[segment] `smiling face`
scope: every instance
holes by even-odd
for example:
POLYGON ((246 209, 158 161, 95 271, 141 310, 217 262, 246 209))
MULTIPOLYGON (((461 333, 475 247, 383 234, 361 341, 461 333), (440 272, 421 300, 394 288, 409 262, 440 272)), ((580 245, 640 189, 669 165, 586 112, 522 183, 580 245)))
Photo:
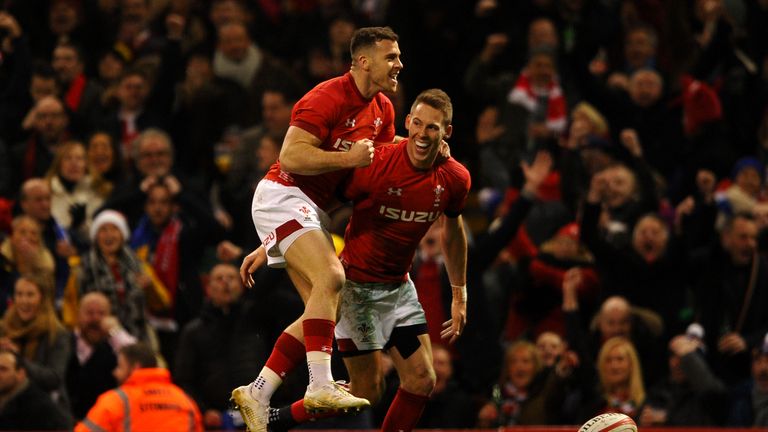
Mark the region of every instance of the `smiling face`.
POLYGON ((121 232, 118 227, 111 223, 105 223, 99 229, 96 236, 97 245, 101 253, 106 256, 112 256, 118 253, 118 252, 122 247, 124 240, 121 232))
POLYGON ((43 298, 39 287, 33 282, 23 278, 17 280, 14 289, 14 305, 21 321, 26 323, 31 321, 38 315, 43 298))
POLYGON ((381 40, 376 42, 374 46, 368 48, 362 51, 365 60, 361 62, 368 71, 369 77, 371 94, 363 96, 371 97, 378 91, 393 93, 397 92, 398 76, 403 67, 400 57, 401 53, 397 42, 390 40, 381 40))
POLYGON ((406 119, 406 126, 408 129, 409 140, 407 144, 407 151, 410 161, 416 168, 423 169, 429 169, 433 164, 439 151, 442 139, 449 137, 452 131, 452 125, 445 125, 445 115, 439 110, 424 103, 418 103, 406 119))
POLYGON ((89 142, 88 153, 88 159, 93 169, 98 173, 102 175, 108 172, 111 168, 114 161, 114 150, 112 146, 112 139, 107 133, 97 133, 92 136, 89 142))

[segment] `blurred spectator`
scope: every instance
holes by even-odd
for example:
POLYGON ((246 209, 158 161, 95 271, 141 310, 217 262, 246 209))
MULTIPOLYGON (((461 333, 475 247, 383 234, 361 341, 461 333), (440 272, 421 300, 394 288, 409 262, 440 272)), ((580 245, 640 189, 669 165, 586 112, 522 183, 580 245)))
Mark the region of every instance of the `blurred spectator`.
POLYGON ((585 214, 582 222, 584 226, 584 240, 594 254, 598 266, 603 291, 606 296, 617 295, 624 297, 633 305, 651 310, 659 314, 664 323, 665 333, 669 337, 682 331, 686 323, 681 320, 681 314, 687 305, 687 293, 685 289, 685 273, 681 272, 687 265, 686 252, 671 233, 665 221, 657 213, 649 213, 639 218, 632 230, 629 244, 617 245, 600 236, 598 225, 597 214, 589 209, 585 214))
POLYGON ((213 61, 213 72, 218 77, 228 79, 238 84, 248 95, 250 105, 247 109, 245 119, 245 125, 251 125, 258 124, 261 120, 262 106, 262 94, 266 88, 277 85, 288 85, 295 89, 303 90, 304 86, 291 70, 287 68, 265 51, 261 49, 252 41, 244 24, 236 22, 230 22, 218 28, 218 42, 213 61))
MULTIPOLYGON (((598 245, 596 241, 602 241, 614 248, 622 248, 631 244, 635 224, 642 215, 659 210, 659 202, 653 177, 641 158, 635 158, 635 170, 624 164, 612 165, 593 175, 590 184, 583 209, 584 214, 581 224, 581 231, 585 244, 594 252, 598 245)), ((632 142, 636 142, 636 135, 630 133, 633 138, 632 142)))
POLYGON ((52 194, 50 183, 41 178, 31 178, 22 185, 19 194, 19 205, 23 214, 30 217, 36 221, 42 229, 42 239, 45 246, 54 257, 54 271, 56 290, 54 298, 57 311, 61 307, 60 302, 69 273, 69 258, 78 253, 67 230, 62 227, 52 214, 52 194))
POLYGON ((66 365, 70 350, 68 333, 59 321, 54 310, 51 297, 52 287, 48 281, 35 275, 25 275, 17 280, 14 289, 13 303, 5 313, 0 324, 0 348, 15 352, 25 359, 27 372, 30 379, 43 390, 64 410, 69 409, 65 387, 65 379, 66 365))
POLYGON ((50 184, 51 192, 51 213, 53 217, 62 227, 68 231, 75 245, 82 250, 86 249, 89 243, 88 234, 94 213, 102 205, 110 190, 110 185, 104 182, 99 176, 92 173, 87 161, 85 145, 78 141, 69 141, 61 145, 50 167, 46 177, 50 184))
POLYGON ((220 186, 221 204, 232 219, 232 238, 240 245, 248 249, 259 242, 252 227, 253 222, 250 216, 251 198, 257 184, 275 161, 277 161, 284 137, 290 122, 291 111, 299 95, 286 86, 265 88, 262 98, 262 122, 258 125, 245 130, 241 133, 237 142, 230 155, 231 163, 220 186))
MULTIPOLYGON (((84 72, 85 65, 82 52, 80 48, 70 43, 59 43, 54 49, 52 55, 52 66, 56 73, 59 85, 62 91, 62 96, 71 116, 71 123, 72 129, 82 134, 88 133, 93 124, 97 120, 101 110, 101 95, 102 89, 92 80, 87 77, 84 72)), ((67 3, 60 0, 58 4, 67 3)))
POLYGON ((763 188, 763 178, 765 174, 765 169, 762 163, 756 157, 743 157, 737 161, 733 168, 731 177, 733 182, 725 191, 722 198, 718 200, 719 207, 727 214, 752 213, 761 208, 765 208, 766 197, 763 188))
MULTIPOLYGON (((613 337, 605 342, 601 348, 597 358, 596 365, 597 382, 590 385, 586 382, 582 384, 586 390, 582 405, 582 413, 580 417, 587 419, 601 413, 618 412, 636 419, 639 415, 646 398, 645 387, 643 383, 643 370, 634 345, 627 339, 623 337, 613 337)), ((592 368, 582 363, 585 367, 592 368)))
POLYGON ((579 268, 582 278, 577 290, 580 304, 583 310, 594 310, 600 287, 600 281, 594 266, 594 257, 580 240, 579 226, 575 222, 563 226, 549 239, 533 251, 533 256, 523 257, 520 264, 524 273, 523 287, 513 294, 504 334, 505 340, 510 341, 527 335, 534 337, 549 331, 565 335, 565 321, 561 310, 562 298, 561 293, 564 275, 570 268, 579 268))
POLYGON ((433 363, 436 376, 435 387, 417 425, 418 428, 470 428, 474 426, 477 412, 476 402, 472 399, 471 395, 464 390, 454 378, 454 368, 449 350, 441 344, 434 344, 432 348, 433 363))
MULTIPOLYGON (((2 263, 0 270, 4 275, 2 279, 4 284, 0 289, 1 296, 0 301, 0 311, 5 312, 13 293, 16 279, 23 275, 35 275, 42 279, 47 280, 49 284, 53 283, 55 263, 52 255, 45 246, 43 242, 40 225, 31 216, 21 215, 13 219, 11 225, 12 232, 10 236, 4 239, 0 245, 0 259, 2 263)), ((49 298, 54 293, 50 292, 49 298)))
POLYGON ((620 337, 630 340, 640 355, 644 369, 644 377, 648 384, 654 383, 663 376, 665 371, 661 337, 663 330, 663 323, 658 315, 652 311, 632 306, 625 298, 617 296, 609 297, 604 301, 588 326, 590 334, 583 334, 584 323, 579 312, 579 305, 576 290, 581 282, 581 269, 571 269, 564 275, 563 286, 563 310, 566 320, 566 337, 569 347, 577 353, 582 364, 589 364, 596 359, 601 348, 608 339, 620 337))
POLYGON ((118 211, 104 210, 96 216, 91 226, 90 235, 92 245, 89 251, 82 255, 80 266, 73 269, 65 296, 65 301, 74 309, 79 297, 93 291, 102 292, 109 298, 112 310, 122 325, 133 337, 146 342, 149 338, 146 313, 147 303, 146 296, 152 295, 155 308, 168 303, 167 293, 160 282, 150 277, 149 271, 128 247, 127 242, 131 235, 125 219, 118 211), (158 293, 164 293, 165 297, 158 293))
POLYGON ((188 180, 179 176, 174 169, 174 150, 169 135, 160 129, 150 128, 141 133, 132 144, 132 158, 135 164, 135 172, 132 178, 114 191, 103 207, 120 211, 124 214, 131 226, 136 226, 142 215, 148 187, 158 182, 166 183, 174 196, 178 196, 179 202, 195 202, 198 207, 208 209, 210 205, 203 194, 188 180))
POLYGON ((96 81, 102 89, 100 103, 102 107, 109 107, 118 104, 117 93, 121 78, 125 73, 131 59, 129 59, 126 52, 114 48, 104 52, 98 60, 96 81))
POLYGON ((698 270, 691 274, 693 291, 695 298, 697 321, 704 326, 708 358, 715 372, 730 386, 749 378, 750 351, 759 345, 768 329, 768 315, 762 313, 768 306, 768 264, 765 257, 757 253, 757 224, 750 215, 737 214, 727 219, 721 230, 718 244, 696 256, 693 267, 698 270))
POLYGON ((163 125, 162 114, 156 113, 152 104, 147 102, 150 91, 150 84, 143 73, 136 71, 129 71, 121 77, 116 93, 117 105, 115 109, 102 119, 100 126, 111 134, 119 144, 124 165, 128 166, 133 157, 131 146, 133 142, 143 130, 149 127, 158 127, 163 125))
POLYGON ((227 174, 228 163, 237 163, 233 160, 229 160, 233 138, 237 136, 246 123, 246 108, 248 104, 248 95, 235 82, 215 76, 210 53, 195 49, 188 57, 183 78, 178 84, 175 91, 175 104, 169 131, 173 139, 177 157, 175 162, 178 170, 188 176, 198 178, 199 184, 208 190, 211 184, 227 174))
MULTIPOLYGON (((122 164, 119 158, 119 152, 113 140, 112 136, 105 132, 101 131, 95 131, 89 138, 87 144, 87 164, 94 175, 109 183, 109 193, 124 181, 124 172, 122 164)), ((105 189, 108 187, 105 183, 105 189)))
POLYGON ((686 334, 674 336, 669 343, 669 376, 649 390, 647 401, 640 414, 638 425, 643 426, 708 426, 723 425, 729 403, 725 386, 710 370, 701 351, 702 342, 686 334))
POLYGON ((45 96, 34 105, 34 120, 32 133, 26 141, 18 143, 9 149, 9 161, 12 174, 12 185, 15 192, 22 182, 30 178, 44 176, 53 161, 54 155, 61 144, 69 139, 70 135, 68 130, 69 120, 62 101, 52 96, 45 96))
POLYGON ((164 39, 159 35, 154 33, 150 25, 151 17, 150 2, 143 0, 120 0, 120 12, 117 33, 117 42, 123 47, 129 50, 135 58, 156 54, 158 54, 162 51, 164 39))
POLYGON ((558 381, 553 368, 545 368, 539 356, 535 345, 527 341, 520 340, 513 343, 506 349, 500 379, 493 389, 492 399, 483 406, 478 414, 478 427, 508 426, 542 424, 550 424, 556 421, 559 411, 559 399, 560 393, 557 389, 562 386, 558 381))
POLYGON ((306 73, 309 78, 309 83, 313 85, 334 77, 343 75, 349 68, 351 64, 351 59, 349 55, 349 45, 356 27, 353 18, 348 15, 339 15, 328 22, 327 34, 315 41, 313 46, 309 48, 306 60, 306 73))
POLYGON ((134 230, 130 239, 130 245, 140 260, 149 263, 157 277, 168 291, 170 301, 166 309, 158 310, 151 310, 149 315, 150 323, 156 330, 160 341, 162 353, 171 363, 176 349, 179 332, 184 325, 198 315, 203 302, 203 289, 198 272, 183 271, 183 269, 199 269, 202 258, 200 251, 216 243, 223 235, 222 229, 206 209, 196 207, 196 203, 184 199, 184 195, 175 195, 166 182, 157 181, 147 187, 143 214, 134 230))
POLYGON ((263 338, 261 327, 266 323, 256 314, 257 305, 253 300, 243 297, 243 287, 236 267, 230 264, 218 264, 211 270, 208 288, 208 298, 199 316, 184 327, 175 360, 174 380, 194 398, 203 413, 204 424, 207 428, 220 429, 228 413, 228 397, 233 387, 259 372, 259 367, 268 355, 268 346, 263 338))
POLYGON ((33 67, 29 85, 29 95, 31 98, 29 103, 19 107, 25 115, 21 123, 19 133, 24 134, 33 128, 35 120, 35 110, 31 109, 39 100, 47 96, 57 97, 60 93, 60 87, 58 83, 56 74, 52 67, 46 63, 36 63, 33 67))
POLYGON ((559 334, 552 332, 542 332, 537 338, 535 342, 537 353, 544 367, 550 367, 554 366, 566 350, 566 343, 559 334))
POLYGON ((3 430, 30 431, 53 430, 64 430, 70 427, 71 420, 66 412, 54 404, 49 395, 43 391, 32 381, 28 377, 28 367, 20 353, 6 349, 0 349, 0 402, 0 426, 3 430))
POLYGON ((14 15, 5 11, 0 11, 0 54, 2 58, 0 65, 0 141, 6 140, 9 144, 21 138, 19 134, 18 127, 24 116, 24 110, 27 106, 29 98, 27 92, 29 88, 31 67, 31 55, 27 39, 21 26, 14 15))
POLYGON ((75 428, 75 432, 89 432, 93 430, 121 430, 124 424, 136 430, 161 430, 171 432, 202 432, 203 428, 201 414, 195 402, 178 387, 171 382, 170 372, 158 367, 155 352, 146 345, 140 343, 123 347, 119 352, 114 375, 120 386, 101 395, 85 417, 75 428))
POLYGON ((73 415, 77 420, 82 419, 101 393, 115 387, 117 383, 112 373, 117 363, 117 352, 124 346, 136 343, 136 339, 123 329, 116 317, 111 314, 109 299, 101 292, 91 292, 84 295, 80 301, 77 324, 71 337, 71 353, 68 360, 66 375, 67 390, 73 415))
POLYGON ((566 101, 557 79, 557 60, 553 47, 542 46, 530 49, 528 61, 515 82, 509 81, 509 87, 500 90, 507 94, 499 108, 496 124, 504 126, 498 138, 483 142, 481 149, 481 160, 493 164, 482 169, 514 172, 520 161, 539 150, 550 150, 554 141, 566 128, 566 101))
POLYGON ((621 60, 621 64, 617 64, 608 71, 603 71, 597 65, 591 64, 592 72, 600 74, 605 72, 609 72, 606 82, 609 87, 625 90, 627 90, 629 85, 629 77, 635 72, 642 69, 656 69, 657 64, 658 37, 654 28, 648 25, 638 23, 627 29, 624 36, 623 55, 621 60))

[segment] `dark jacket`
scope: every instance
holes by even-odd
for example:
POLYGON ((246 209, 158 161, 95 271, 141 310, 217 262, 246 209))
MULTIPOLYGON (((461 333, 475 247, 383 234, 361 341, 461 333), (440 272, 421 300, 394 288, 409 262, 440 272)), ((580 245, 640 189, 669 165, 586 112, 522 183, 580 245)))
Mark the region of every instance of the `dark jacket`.
POLYGON ((26 386, 0 409, 0 430, 16 431, 23 430, 31 430, 35 431, 46 430, 65 430, 71 427, 71 420, 68 415, 55 404, 48 394, 29 381, 26 386))
POLYGON ((176 355, 174 380, 196 401, 202 413, 209 409, 226 410, 230 392, 235 387, 251 381, 258 373, 268 356, 269 352, 260 332, 263 326, 256 311, 256 303, 242 299, 230 307, 228 312, 209 303, 205 304, 199 317, 190 322, 183 331, 176 355))
POLYGON ((688 379, 683 383, 676 383, 666 379, 649 390, 646 405, 660 408, 667 411, 667 419, 666 426, 720 426, 724 424, 728 403, 728 398, 725 386, 709 369, 702 355, 696 351, 682 357, 680 366, 688 379))
POLYGON ((72 353, 69 358, 66 374, 66 385, 72 412, 77 420, 82 419, 94 404, 99 395, 117 386, 117 383, 112 373, 117 364, 117 358, 110 344, 105 340, 95 346, 92 354, 83 365, 79 363, 76 351, 77 337, 73 334, 71 338, 72 353))

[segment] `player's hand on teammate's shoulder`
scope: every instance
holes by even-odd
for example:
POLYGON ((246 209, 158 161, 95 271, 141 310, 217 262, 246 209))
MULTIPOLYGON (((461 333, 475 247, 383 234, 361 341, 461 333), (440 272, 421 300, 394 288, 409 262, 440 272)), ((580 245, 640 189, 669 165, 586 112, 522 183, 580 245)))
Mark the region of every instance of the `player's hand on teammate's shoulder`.
POLYGON ((347 154, 350 159, 350 163, 351 167, 365 167, 371 164, 374 154, 374 144, 372 140, 368 139, 364 139, 353 142, 347 154))

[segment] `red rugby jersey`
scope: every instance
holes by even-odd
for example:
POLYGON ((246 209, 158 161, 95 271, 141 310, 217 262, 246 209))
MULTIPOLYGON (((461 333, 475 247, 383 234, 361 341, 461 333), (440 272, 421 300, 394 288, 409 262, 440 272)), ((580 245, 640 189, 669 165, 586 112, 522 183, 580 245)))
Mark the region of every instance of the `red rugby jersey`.
MULTIPOLYGON (((345 75, 322 82, 300 99, 293 108, 291 124, 304 130, 319 138, 322 142, 320 148, 327 151, 348 151, 352 142, 367 138, 379 142, 391 143, 395 137, 394 109, 390 99, 379 92, 370 100, 364 98, 360 93, 349 71, 345 75)), ((289 186, 297 186, 320 208, 325 209, 334 201, 337 188, 340 182, 349 174, 350 170, 342 170, 311 176, 292 174, 282 171, 278 160, 269 170, 264 178, 289 186)))
POLYGON ((345 234, 345 246, 340 258, 346 270, 347 278, 357 282, 396 282, 405 280, 419 242, 433 222, 443 213, 449 216, 458 216, 464 207, 470 186, 470 175, 465 167, 451 158, 439 162, 429 170, 418 170, 411 164, 406 148, 408 140, 404 140, 400 144, 376 147, 373 163, 369 167, 356 169, 349 178, 345 190, 346 197, 354 201, 354 210, 345 234))

